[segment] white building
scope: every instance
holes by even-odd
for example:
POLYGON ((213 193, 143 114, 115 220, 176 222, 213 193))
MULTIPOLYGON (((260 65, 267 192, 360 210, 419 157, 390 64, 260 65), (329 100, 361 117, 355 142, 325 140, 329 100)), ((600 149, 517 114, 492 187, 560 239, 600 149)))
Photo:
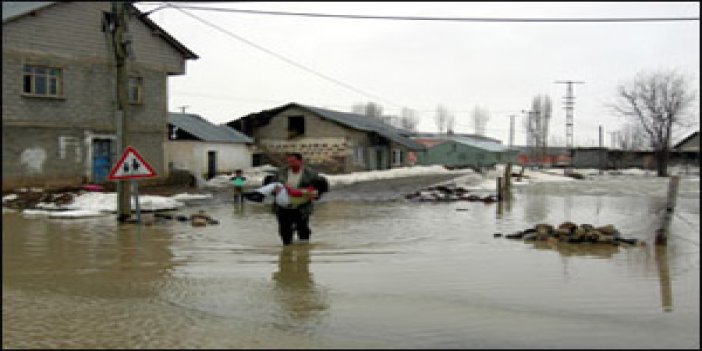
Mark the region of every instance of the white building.
POLYGON ((170 168, 186 169, 207 179, 211 178, 218 174, 227 173, 232 173, 236 170, 251 167, 252 161, 253 139, 225 125, 214 125, 198 115, 183 113, 169 113, 168 122, 168 139, 164 148, 166 161, 170 168))

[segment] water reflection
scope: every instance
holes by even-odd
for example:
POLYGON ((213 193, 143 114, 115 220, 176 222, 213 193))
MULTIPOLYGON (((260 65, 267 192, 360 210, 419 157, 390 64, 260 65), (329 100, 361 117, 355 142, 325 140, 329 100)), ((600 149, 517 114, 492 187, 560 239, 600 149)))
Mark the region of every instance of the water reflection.
POLYGON ((661 295, 661 304, 664 312, 673 312, 671 280, 669 271, 668 256, 668 247, 664 245, 655 245, 655 259, 658 270, 661 295))
POLYGON ((562 257, 581 256, 585 256, 606 259, 612 258, 617 253, 620 251, 620 247, 616 245, 606 244, 596 244, 598 243, 591 244, 558 242, 540 241, 532 241, 533 245, 535 249, 544 250, 556 250, 562 257))
POLYGON ((59 292, 70 295, 95 297, 154 296, 158 285, 169 276, 173 266, 173 255, 170 249, 172 238, 161 226, 143 227, 139 225, 117 225, 112 217, 76 222, 57 220, 33 219, 29 220, 16 216, 3 216, 3 283, 11 288, 59 292))
POLYGON ((300 245, 294 244, 281 248, 278 259, 278 271, 273 273, 272 278, 275 283, 275 295, 277 303, 285 310, 289 317, 296 321, 302 321, 310 319, 314 317, 319 317, 321 312, 327 309, 328 305, 323 294, 318 289, 312 278, 312 274, 309 269, 310 261, 310 246, 305 244, 300 245))

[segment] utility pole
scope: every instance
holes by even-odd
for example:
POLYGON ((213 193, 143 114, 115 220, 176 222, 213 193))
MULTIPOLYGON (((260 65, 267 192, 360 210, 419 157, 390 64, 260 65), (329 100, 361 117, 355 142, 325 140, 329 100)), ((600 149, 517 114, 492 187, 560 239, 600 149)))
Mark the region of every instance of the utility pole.
MULTIPOLYGON (((117 104, 116 114, 118 141, 117 149, 121 152, 129 145, 128 140, 128 122, 129 118, 128 85, 128 65, 129 47, 128 49, 129 42, 125 40, 128 20, 126 6, 126 2, 112 2, 112 12, 114 23, 112 30, 112 45, 114 54, 116 70, 116 92, 117 104)), ((117 184, 118 202, 118 221, 122 222, 126 222, 131 216, 130 188, 128 182, 124 180, 119 180, 117 184)))
POLYGON ((599 129, 599 148, 598 152, 599 156, 599 174, 603 174, 603 154, 602 156, 603 150, 603 141, 604 137, 603 128, 600 124, 599 129))
POLYGON ((510 129, 509 146, 511 149, 514 145, 514 141, 515 129, 514 131, 515 125, 515 115, 511 115, 510 118, 510 129))

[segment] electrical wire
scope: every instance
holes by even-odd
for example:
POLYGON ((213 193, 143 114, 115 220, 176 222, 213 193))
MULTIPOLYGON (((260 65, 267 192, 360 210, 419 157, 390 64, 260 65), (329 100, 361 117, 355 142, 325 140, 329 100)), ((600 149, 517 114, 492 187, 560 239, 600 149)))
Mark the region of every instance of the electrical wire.
POLYGON ((388 16, 366 15, 329 14, 319 13, 252 10, 236 9, 213 7, 203 7, 183 5, 175 6, 182 9, 223 12, 228 12, 261 15, 298 16, 307 17, 330 18, 380 20, 424 21, 472 22, 660 22, 683 21, 699 21, 700 17, 654 17, 632 18, 500 18, 478 17, 432 17, 410 16, 388 16))
POLYGON ((365 92, 348 84, 321 73, 296 62, 288 58, 262 46, 218 26, 186 11, 177 6, 173 5, 170 3, 165 3, 169 6, 197 20, 202 23, 228 35, 253 47, 271 55, 283 61, 326 80, 350 90, 362 95, 400 107, 401 105, 388 100, 379 96, 365 92))

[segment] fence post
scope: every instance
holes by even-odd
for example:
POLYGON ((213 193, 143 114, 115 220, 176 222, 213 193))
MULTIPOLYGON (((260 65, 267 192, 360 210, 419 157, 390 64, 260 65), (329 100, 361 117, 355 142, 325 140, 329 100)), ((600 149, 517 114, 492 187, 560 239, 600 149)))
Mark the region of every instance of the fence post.
POLYGON ((496 183, 497 191, 497 200, 501 202, 503 198, 502 190, 502 177, 497 177, 497 185, 496 183))
POLYGON ((511 172, 512 164, 508 162, 505 168, 505 190, 509 191, 511 186, 511 172))
POLYGON ((673 213, 675 207, 680 177, 678 176, 672 176, 669 183, 666 203, 660 228, 656 232, 656 236, 655 243, 658 245, 666 245, 667 241, 669 226, 672 219, 673 213))

